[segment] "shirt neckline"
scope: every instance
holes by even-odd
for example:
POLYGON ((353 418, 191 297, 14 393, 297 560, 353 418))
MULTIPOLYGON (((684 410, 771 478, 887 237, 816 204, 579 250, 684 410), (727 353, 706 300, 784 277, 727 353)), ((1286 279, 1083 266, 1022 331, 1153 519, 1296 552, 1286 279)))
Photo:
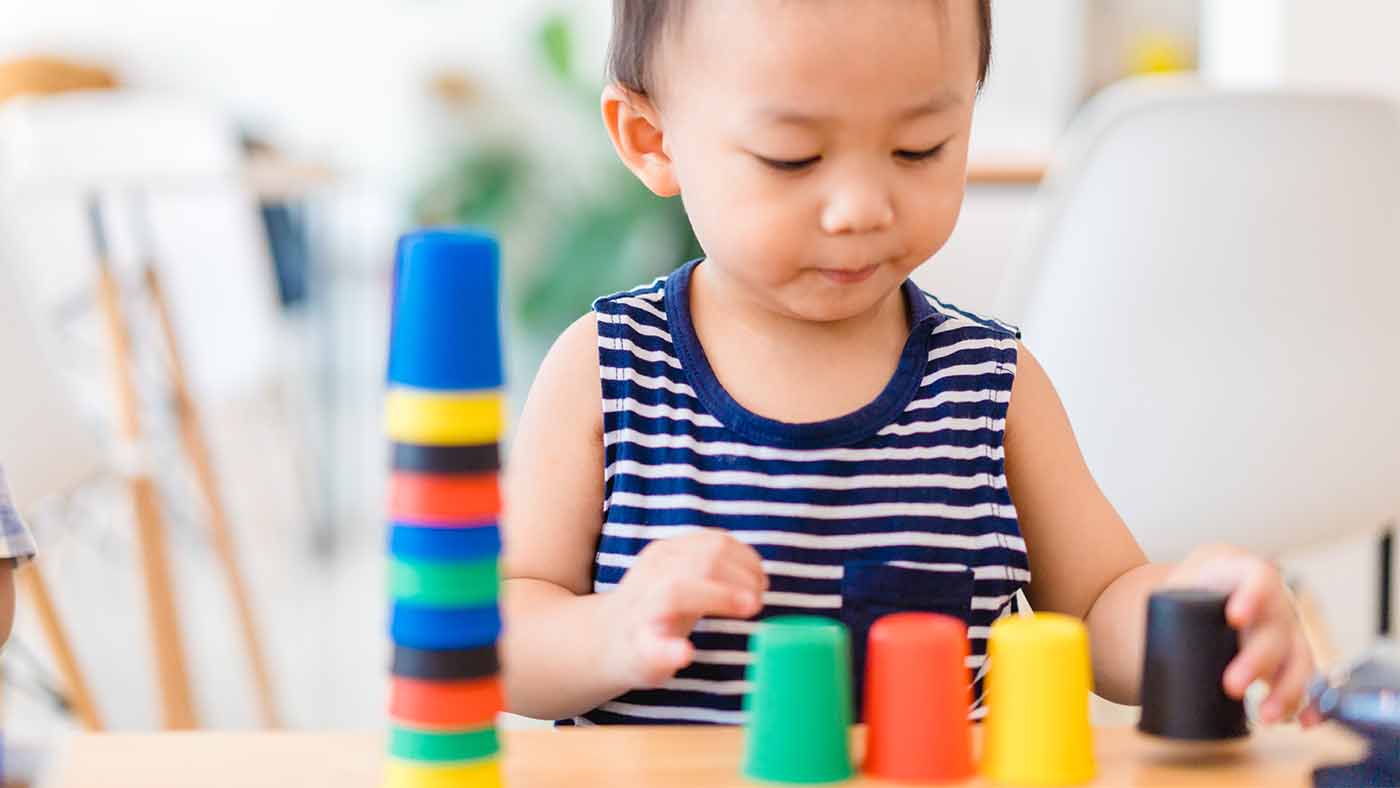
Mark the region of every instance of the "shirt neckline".
POLYGON ((853 444, 871 436, 902 413, 919 389, 926 363, 931 329, 946 318, 934 309, 922 292, 912 281, 906 279, 901 288, 911 319, 911 329, 892 377, 873 401, 851 413, 824 421, 800 423, 784 422, 754 413, 736 401, 718 380, 694 330, 690 301, 690 286, 693 273, 703 259, 688 263, 671 274, 665 282, 664 291, 667 318, 683 370, 705 408, 726 427, 754 442, 789 448, 818 448, 853 444))

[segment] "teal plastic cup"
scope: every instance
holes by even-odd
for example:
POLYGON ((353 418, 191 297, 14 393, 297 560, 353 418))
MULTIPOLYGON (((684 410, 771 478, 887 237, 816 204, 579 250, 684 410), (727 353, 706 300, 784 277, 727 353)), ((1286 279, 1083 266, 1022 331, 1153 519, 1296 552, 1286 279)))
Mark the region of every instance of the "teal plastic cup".
POLYGON ((747 671, 752 688, 743 706, 748 713, 743 774, 750 779, 783 784, 830 783, 850 779, 854 773, 849 744, 852 713, 850 637, 845 626, 834 620, 812 616, 784 616, 767 620, 751 638, 750 650, 754 658, 747 671))

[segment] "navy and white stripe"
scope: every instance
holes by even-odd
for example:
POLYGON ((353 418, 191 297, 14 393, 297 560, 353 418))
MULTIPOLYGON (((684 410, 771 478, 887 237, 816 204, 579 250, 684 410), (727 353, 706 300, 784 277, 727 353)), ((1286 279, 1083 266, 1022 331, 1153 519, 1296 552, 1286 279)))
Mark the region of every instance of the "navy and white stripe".
MULTIPOLYGON (((722 528, 759 551, 771 583, 759 619, 790 613, 827 615, 848 622, 857 639, 875 616, 898 609, 934 610, 958 615, 968 623, 972 657, 967 661, 976 699, 971 716, 980 717, 986 640, 991 622, 1013 610, 1015 593, 1029 580, 1028 561, 1004 474, 1004 428, 1018 353, 1016 329, 951 307, 906 282, 904 292, 913 327, 894 377, 875 401, 853 414, 817 424, 787 424, 745 411, 719 384, 695 336, 689 312, 690 263, 664 280, 595 302, 603 399, 606 486, 604 520, 595 565, 595 591, 614 588, 646 544, 700 528, 722 528)), ((748 637, 756 621, 702 620, 692 635, 696 660, 661 688, 632 691, 572 721, 576 723, 741 723, 748 637)))

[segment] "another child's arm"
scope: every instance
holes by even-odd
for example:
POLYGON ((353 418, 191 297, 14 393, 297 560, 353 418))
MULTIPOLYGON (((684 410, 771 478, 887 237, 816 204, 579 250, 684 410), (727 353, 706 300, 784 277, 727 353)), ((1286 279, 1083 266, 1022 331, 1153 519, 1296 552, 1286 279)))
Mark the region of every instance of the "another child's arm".
POLYGON ((1226 692, 1240 698, 1249 684, 1260 677, 1271 684, 1271 692, 1260 712, 1265 722, 1285 719, 1298 705, 1314 663, 1277 570, 1269 563, 1236 548, 1221 546, 1202 547, 1179 565, 1150 564, 1121 518, 1097 486, 1083 458, 1062 405, 1050 381, 1031 353, 1021 346, 1006 429, 1006 460, 1008 480, 1033 570, 1029 594, 1033 607, 1067 613, 1084 619, 1089 630, 1097 693, 1119 703, 1137 702, 1148 594, 1166 584, 1215 586, 1231 593, 1226 617, 1241 634, 1241 652, 1222 678, 1226 692))
POLYGON ((0 646, 7 642, 12 629, 15 604, 15 596, 13 575, 16 567, 24 560, 32 559, 36 552, 34 541, 29 531, 20 518, 17 510, 11 499, 4 473, 0 468, 0 646))
POLYGON ((0 560, 0 647, 7 641, 12 630, 15 607, 15 594, 13 574, 13 560, 0 560))
POLYGON ((693 658, 687 635, 702 616, 750 617, 759 611, 766 582, 756 551, 721 532, 703 531, 655 543, 642 551, 617 588, 602 594, 593 593, 592 569, 602 521, 604 461, 597 328, 591 315, 575 323, 555 344, 537 375, 514 439, 507 470, 503 598, 507 621, 504 637, 506 694, 509 711, 537 718, 558 719, 583 713, 631 689, 662 683, 693 658))

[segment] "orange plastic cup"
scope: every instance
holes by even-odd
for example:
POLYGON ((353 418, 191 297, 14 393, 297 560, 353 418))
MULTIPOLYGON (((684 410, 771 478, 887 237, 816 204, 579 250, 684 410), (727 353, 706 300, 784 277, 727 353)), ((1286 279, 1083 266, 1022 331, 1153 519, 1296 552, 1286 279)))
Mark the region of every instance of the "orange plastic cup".
POLYGON ((497 473, 466 474, 435 474, 395 472, 390 476, 389 493, 389 514, 395 521, 431 524, 455 524, 492 522, 499 518, 502 506, 497 473))
POLYGON ((504 710, 504 700, 499 677, 460 681, 431 681, 394 676, 391 683, 390 718, 407 727, 422 729, 459 729, 481 727, 494 724, 498 714, 504 710))
POLYGON ((942 614, 910 612, 885 615, 873 624, 868 635, 865 691, 865 718, 867 725, 867 753, 863 771, 880 779, 916 782, 958 782, 974 775, 969 709, 971 704, 970 674, 966 665, 969 649, 965 624, 959 619, 942 614))

